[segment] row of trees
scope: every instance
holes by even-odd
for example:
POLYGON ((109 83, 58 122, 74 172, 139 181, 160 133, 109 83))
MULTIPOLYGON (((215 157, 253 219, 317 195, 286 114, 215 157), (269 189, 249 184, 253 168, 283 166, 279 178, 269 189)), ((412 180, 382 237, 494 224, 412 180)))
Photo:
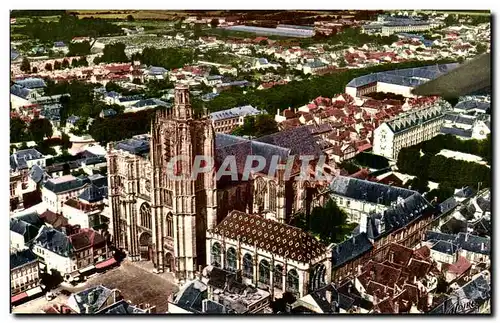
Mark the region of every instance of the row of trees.
POLYGON ((19 28, 19 33, 25 34, 32 38, 38 39, 44 41, 71 41, 73 37, 81 36, 98 37, 113 35, 121 35, 123 32, 120 27, 105 20, 106 19, 92 18, 86 18, 80 19, 74 15, 62 14, 58 21, 51 21, 45 22, 37 18, 33 19, 26 23, 24 27, 19 28))
MULTIPOLYGON (((89 65, 86 57, 79 58, 75 58, 71 61, 71 65, 67 58, 65 58, 61 61, 56 60, 53 65, 50 63, 46 63, 45 70, 49 71, 56 70, 63 70, 70 67, 70 66, 74 68, 77 67, 84 67, 89 65)), ((23 58, 20 67, 21 71, 28 73, 38 73, 38 68, 34 67, 32 68, 30 63, 27 58, 23 58)))
POLYGON ((94 139, 96 141, 102 144, 105 144, 111 141, 117 141, 129 138, 135 135, 146 133, 150 131, 151 121, 155 114, 155 109, 148 110, 145 110, 134 113, 119 114, 111 118, 96 118, 90 127, 89 133, 94 139))
MULTIPOLYGON (((400 171, 412 175, 417 176, 419 180, 413 180, 409 185, 413 184, 417 190, 421 190, 425 187, 424 183, 429 180, 440 183, 446 182, 446 184, 455 188, 460 188, 465 186, 476 187, 478 183, 482 183, 482 187, 491 187, 491 169, 487 166, 472 162, 447 158, 441 155, 434 155, 431 153, 425 153, 421 156, 422 150, 420 146, 413 146, 402 149, 398 156, 397 166, 400 171)), ((491 144, 488 144, 489 139, 485 139, 480 145, 487 145, 491 148, 491 144)))
POLYGON ((194 53, 193 49, 189 48, 159 48, 145 47, 140 55, 135 55, 134 58, 140 60, 143 64, 161 67, 168 69, 173 69, 180 68, 184 66, 193 62, 194 58, 194 53))

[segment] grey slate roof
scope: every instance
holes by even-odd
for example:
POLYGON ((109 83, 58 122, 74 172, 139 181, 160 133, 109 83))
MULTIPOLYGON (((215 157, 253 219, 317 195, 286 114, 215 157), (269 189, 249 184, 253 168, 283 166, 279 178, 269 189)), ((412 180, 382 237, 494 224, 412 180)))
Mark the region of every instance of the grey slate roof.
POLYGON ((208 294, 207 290, 207 286, 199 280, 195 280, 183 286, 179 292, 175 295, 174 299, 174 303, 178 306, 188 311, 193 311, 199 313, 202 311, 202 301, 207 298, 208 294))
POLYGON ((455 105, 454 109, 458 109, 467 111, 472 110, 479 110, 485 112, 490 108, 491 103, 489 102, 485 102, 474 100, 465 100, 459 102, 455 105))
POLYGON ((46 174, 43 169, 39 166, 37 165, 33 165, 29 172, 29 175, 32 180, 37 183, 41 182, 44 178, 46 174))
POLYGON ((84 200, 90 203, 98 202, 99 201, 103 200, 103 198, 107 196, 107 188, 106 186, 101 188, 93 184, 90 184, 78 197, 79 199, 84 200))
POLYGON ((397 202, 399 197, 405 199, 415 194, 416 192, 408 189, 396 187, 369 181, 346 176, 336 176, 330 184, 330 192, 333 194, 345 197, 377 204, 382 204, 386 206, 391 206, 391 203, 397 202))
POLYGON ((451 64, 437 65, 431 65, 422 67, 403 69, 374 73, 356 78, 350 81, 347 85, 347 87, 360 87, 375 82, 381 82, 405 86, 415 87, 446 73, 460 65, 456 63, 451 64))
POLYGON ((10 159, 11 169, 16 170, 26 169, 28 167, 27 165, 27 161, 39 159, 43 159, 44 155, 40 153, 40 152, 33 148, 29 148, 27 149, 19 150, 12 154, 10 159))
POLYGON ((451 293, 450 297, 429 312, 429 314, 460 314, 477 313, 478 308, 491 298, 491 283, 484 272, 460 288, 451 293), (471 308, 468 306, 457 306, 460 304, 464 305, 472 302, 476 305, 471 308))
POLYGON ((453 255, 457 252, 459 247, 456 245, 450 242, 446 241, 438 241, 437 243, 432 246, 431 250, 434 250, 439 252, 444 253, 451 255, 453 255))
POLYGON ((445 120, 448 121, 459 124, 467 125, 471 126, 474 124, 475 118, 466 117, 459 114, 453 113, 446 113, 444 117, 445 120))
POLYGON ((146 313, 146 311, 135 306, 131 304, 124 300, 121 300, 95 313, 98 314, 142 314, 146 313))
POLYGON ((154 98, 149 98, 151 99, 147 99, 141 100, 132 105, 133 107, 137 108, 149 106, 161 106, 168 107, 168 104, 165 102, 161 100, 154 98))
POLYGON ((332 264, 334 269, 340 267, 346 263, 353 260, 366 253, 373 249, 373 245, 370 241, 366 232, 360 234, 344 241, 333 248, 332 253, 332 264))
POLYGON ((37 260, 37 256, 35 255, 31 249, 26 249, 24 250, 15 252, 10 254, 10 269, 12 270, 16 268, 27 264, 37 260))
MULTIPOLYGON (((333 284, 330 284, 326 286, 316 290, 310 293, 310 295, 321 309, 323 313, 338 313, 339 311, 340 295, 337 290, 333 284), (327 291, 331 293, 331 302, 329 302, 326 295, 327 291)), ((347 300, 345 294, 343 300, 347 300)), ((347 304, 342 304, 345 305, 347 304)))
POLYGON ((85 313, 85 304, 89 306, 89 314, 93 314, 98 312, 100 308, 104 305, 108 297, 112 295, 112 290, 101 285, 92 287, 77 293, 72 294, 70 297, 72 302, 74 301, 80 310, 80 313, 85 313))
POLYGON ((53 228, 50 228, 46 226, 43 226, 38 237, 34 240, 34 244, 49 250, 59 255, 64 257, 68 257, 72 255, 73 249, 69 240, 67 236, 63 233, 53 228))
POLYGON ((367 227, 366 231, 370 239, 377 239, 393 231, 404 227, 410 223, 424 215, 434 211, 434 209, 419 193, 415 192, 416 193, 384 211, 383 214, 372 214, 368 216, 367 223, 367 227))
POLYGON ((211 113, 210 114, 210 118, 215 121, 220 120, 222 120, 230 118, 242 117, 261 114, 262 112, 259 110, 255 108, 250 105, 245 105, 247 106, 242 106, 224 110, 211 113))
POLYGON ((51 191, 57 194, 58 193, 74 190, 80 189, 81 188, 87 184, 84 180, 77 178, 76 178, 63 182, 58 182, 53 179, 50 179, 45 182, 44 186, 46 189, 51 191))
POLYGON ((441 241, 454 244, 460 248, 471 252, 478 253, 486 255, 490 255, 491 251, 491 239, 483 237, 476 236, 468 233, 461 232, 457 235, 447 234, 441 233, 439 232, 427 231, 425 235, 424 241, 434 241, 439 242, 441 241))
POLYGON ((398 115, 397 117, 387 122, 387 124, 391 130, 395 133, 400 133, 408 130, 418 125, 433 121, 442 117, 444 109, 449 103, 443 100, 438 101, 438 102, 427 108, 419 109, 411 111, 410 112, 398 115))
POLYGON ((145 140, 133 138, 132 138, 117 143, 114 148, 119 149, 127 151, 133 154, 139 154, 148 153, 150 148, 150 144, 149 140, 145 140))
POLYGON ((27 78, 25 79, 16 81, 15 83, 20 85, 25 88, 30 89, 35 89, 42 88, 46 87, 45 81, 43 79, 39 78, 27 78))
POLYGON ((27 89, 18 84, 13 84, 10 88, 10 93, 13 95, 26 99, 30 93, 31 92, 27 89))

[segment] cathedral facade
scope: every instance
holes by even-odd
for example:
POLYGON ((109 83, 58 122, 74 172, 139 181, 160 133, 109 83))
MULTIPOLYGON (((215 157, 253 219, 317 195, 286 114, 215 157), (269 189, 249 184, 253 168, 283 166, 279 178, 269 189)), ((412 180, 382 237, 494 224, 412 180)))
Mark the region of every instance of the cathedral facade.
MULTIPOLYGON (((195 116, 190 103, 189 91, 186 86, 178 85, 175 90, 175 103, 173 108, 158 111, 151 125, 151 134, 139 136, 121 142, 108 144, 108 172, 109 196, 112 215, 110 227, 116 247, 126 251, 129 259, 133 261, 144 260, 152 261, 157 272, 169 271, 174 273, 178 279, 192 279, 197 271, 211 262, 206 258, 207 232, 211 232, 232 210, 253 214, 282 223, 289 223, 296 212, 308 210, 315 196, 325 185, 311 181, 294 181, 300 170, 300 164, 295 163, 291 178, 285 178, 282 169, 271 175, 268 171, 268 165, 261 171, 252 173, 248 181, 234 180, 229 175, 216 180, 216 170, 227 156, 235 156, 239 177, 248 155, 258 155, 270 162, 273 156, 279 156, 281 164, 285 163, 287 157, 303 154, 319 157, 321 151, 306 128, 287 133, 282 132, 254 140, 223 134, 215 134, 210 118, 206 116, 195 116), (202 155, 215 160, 215 167, 193 178, 188 175, 182 180, 175 180, 168 176, 171 159, 179 154, 194 162, 196 156, 202 155)), ((173 164, 174 175, 192 174, 193 163, 173 164)))

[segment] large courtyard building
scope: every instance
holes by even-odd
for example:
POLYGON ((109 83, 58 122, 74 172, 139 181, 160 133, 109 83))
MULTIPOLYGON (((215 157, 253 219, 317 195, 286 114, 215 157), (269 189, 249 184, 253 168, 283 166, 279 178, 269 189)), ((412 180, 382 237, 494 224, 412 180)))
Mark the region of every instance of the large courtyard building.
POLYGON ((350 81, 346 86, 346 93, 354 97, 359 97, 376 92, 382 92, 398 94, 407 97, 416 97, 410 92, 416 87, 424 83, 434 79, 458 67, 459 63, 453 63, 449 64, 435 65, 415 68, 401 69, 374 73, 358 77, 350 81))
POLYGON ((402 114, 391 120, 383 123, 374 130, 373 149, 373 153, 379 155, 383 156, 391 160, 396 160, 401 149, 407 147, 412 146, 424 141, 429 140, 441 133, 441 128, 444 122, 445 115, 444 112, 452 107, 449 103, 440 99, 427 106, 402 114))

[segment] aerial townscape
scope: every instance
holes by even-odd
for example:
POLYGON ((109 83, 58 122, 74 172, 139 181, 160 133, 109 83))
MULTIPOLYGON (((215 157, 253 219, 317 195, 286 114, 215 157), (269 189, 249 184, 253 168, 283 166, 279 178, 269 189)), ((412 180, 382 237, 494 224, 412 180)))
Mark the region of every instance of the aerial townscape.
POLYGON ((351 314, 491 314, 492 162, 490 85, 480 81, 474 64, 491 54, 491 11, 381 10, 185 10, 11 10, 10 19, 10 309, 13 314, 351 314), (467 88, 456 95, 445 89, 467 88))

